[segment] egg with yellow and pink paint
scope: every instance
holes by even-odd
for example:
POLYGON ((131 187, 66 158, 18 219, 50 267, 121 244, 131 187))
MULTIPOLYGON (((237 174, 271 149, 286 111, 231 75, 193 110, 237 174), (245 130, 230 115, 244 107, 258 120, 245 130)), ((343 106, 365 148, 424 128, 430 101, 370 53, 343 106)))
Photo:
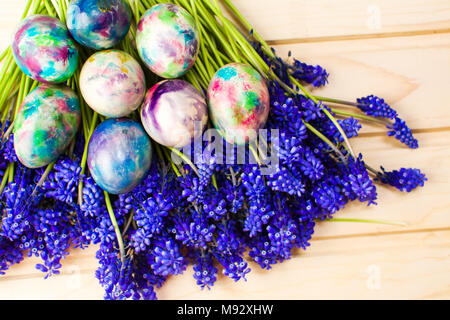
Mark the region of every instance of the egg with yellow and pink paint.
POLYGON ((71 89, 65 86, 60 86, 43 84, 32 91, 28 94, 19 108, 14 123, 14 145, 15 151, 20 162, 25 166, 31 168, 36 168, 45 166, 56 160, 65 150, 75 136, 81 120, 80 103, 77 94, 71 89))
POLYGON ((84 63, 80 76, 80 89, 83 97, 88 105, 95 111, 104 116, 114 118, 123 117, 135 111, 141 104, 145 95, 146 87, 144 73, 139 63, 129 54, 123 51, 117 50, 106 50, 94 54, 84 63))
POLYGON ((188 82, 181 80, 165 80, 153 86, 146 95, 141 111, 141 119, 145 129, 152 139, 165 146, 171 147, 182 148, 201 136, 206 126, 208 118, 207 104, 204 95, 188 82))
POLYGON ((160 77, 173 79, 180 77, 187 73, 189 69, 193 66, 198 55, 199 45, 199 33, 193 16, 183 8, 174 4, 162 3, 154 6, 145 12, 139 22, 136 37, 137 48, 140 56, 149 69, 160 77))
POLYGON ((42 15, 32 15, 23 20, 16 29, 11 47, 14 58, 18 66, 26 75, 39 82, 53 84, 65 82, 73 75, 77 68, 78 64, 78 51, 65 25, 59 20, 53 17, 42 15))
POLYGON ((208 90, 208 101, 210 116, 213 124, 220 134, 224 137, 227 142, 234 144, 243 144, 255 140, 259 129, 263 128, 267 120, 270 108, 270 101, 269 92, 265 81, 259 73, 255 69, 248 65, 237 63, 231 63, 220 68, 211 80, 208 90))

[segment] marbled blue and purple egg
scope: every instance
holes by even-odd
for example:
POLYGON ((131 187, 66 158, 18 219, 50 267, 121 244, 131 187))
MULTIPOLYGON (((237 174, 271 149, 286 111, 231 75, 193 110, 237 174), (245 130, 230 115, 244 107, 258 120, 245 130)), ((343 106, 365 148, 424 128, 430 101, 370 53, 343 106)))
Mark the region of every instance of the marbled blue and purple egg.
POLYGON ((128 32, 131 24, 132 17, 130 8, 126 1, 120 0, 72 0, 69 5, 67 11, 67 25, 71 34, 76 41, 84 46, 97 50, 108 49, 114 46, 124 39, 128 32))
POLYGON ((211 81, 208 90, 208 102, 211 119, 215 127, 219 132, 229 143, 236 144, 244 144, 255 139, 259 130, 264 126, 268 117, 270 106, 270 99, 267 86, 263 78, 255 69, 248 65, 237 63, 231 63, 218 70, 211 81))
POLYGON ((37 81, 51 84, 62 83, 69 79, 75 72, 78 64, 78 52, 74 43, 65 25, 59 20, 50 16, 40 15, 32 15, 23 20, 19 25, 14 35, 13 41, 11 46, 13 55, 18 66, 26 75, 37 81))
POLYGON ((153 86, 146 95, 141 111, 141 119, 145 129, 152 139, 165 146, 172 147, 181 148, 187 145, 195 139, 201 137, 208 120, 207 106, 205 98, 197 89, 187 82, 182 80, 165 80, 153 86))
POLYGON ((139 22, 136 40, 138 51, 142 59, 152 72, 164 78, 178 78, 185 74, 194 64, 198 54, 199 46, 199 32, 196 26, 194 18, 183 8, 172 4, 158 4, 147 10, 139 22))
POLYGON ((103 122, 96 128, 91 137, 89 142, 87 160, 88 165, 91 175, 97 184, 104 190, 112 194, 121 194, 130 192, 138 185, 147 174, 151 164, 152 154, 151 142, 142 125, 130 119, 124 118, 118 119, 109 119, 103 122))
POLYGON ((73 90, 67 87, 44 84, 38 87, 28 94, 19 109, 14 124, 14 145, 17 156, 20 162, 27 167, 32 168, 36 168, 45 166, 56 160, 64 151, 75 136, 79 126, 81 117, 79 98, 73 90))
POLYGON ((98 113, 107 117, 123 117, 135 111, 141 104, 146 93, 146 89, 144 73, 140 65, 132 56, 125 52, 118 50, 106 50, 94 54, 85 62, 80 75, 80 87, 82 95, 89 106, 98 113))

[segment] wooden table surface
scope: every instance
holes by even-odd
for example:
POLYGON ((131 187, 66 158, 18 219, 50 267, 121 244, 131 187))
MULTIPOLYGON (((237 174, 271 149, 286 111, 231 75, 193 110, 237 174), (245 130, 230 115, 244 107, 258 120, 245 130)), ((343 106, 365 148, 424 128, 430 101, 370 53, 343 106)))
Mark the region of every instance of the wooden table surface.
MULTIPOLYGON (((212 290, 200 290, 193 279, 191 267, 181 276, 171 277, 163 288, 156 290, 160 299, 442 299, 450 299, 450 2, 445 0, 233 0, 236 5, 262 35, 284 57, 290 49, 294 56, 306 62, 323 65, 330 73, 330 83, 326 88, 314 91, 319 95, 351 100, 371 93, 386 98, 412 128, 420 146, 418 150, 410 150, 385 135, 384 128, 366 125, 359 137, 353 140, 354 149, 364 154, 366 161, 374 166, 382 165, 389 170, 404 167, 417 167, 425 172, 429 180, 424 187, 406 195, 384 186, 378 186, 379 199, 378 206, 351 204, 338 215, 342 218, 382 219, 406 222, 404 227, 356 223, 332 222, 319 224, 308 251, 297 251, 292 259, 276 266, 270 271, 263 271, 254 264, 246 282, 235 282, 221 275, 212 290)), ((92 247, 84 251, 75 250, 64 260, 61 274, 43 281, 42 273, 34 268, 36 259, 27 259, 0 277, 0 299, 102 299, 103 292, 94 275, 97 264, 94 256, 96 248, 92 247)), ((0 49, 6 48, 26 2, 22 0, 0 1, 0 49)))

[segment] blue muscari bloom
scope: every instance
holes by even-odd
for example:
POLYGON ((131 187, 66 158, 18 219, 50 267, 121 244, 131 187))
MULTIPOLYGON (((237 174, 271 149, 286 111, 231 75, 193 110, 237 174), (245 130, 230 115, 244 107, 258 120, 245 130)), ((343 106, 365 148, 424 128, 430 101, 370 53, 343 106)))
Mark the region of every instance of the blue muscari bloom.
POLYGON ((268 223, 269 219, 273 214, 270 204, 270 190, 266 185, 262 174, 258 167, 254 166, 247 166, 241 175, 242 183, 245 189, 245 191, 249 205, 249 209, 244 224, 243 230, 249 232, 249 236, 252 237, 263 230, 263 226, 268 223))
POLYGON ((82 194, 82 200, 83 198, 82 204, 80 208, 82 212, 85 216, 96 217, 101 215, 105 208, 105 203, 103 190, 99 187, 91 177, 89 177, 84 179, 82 194))
POLYGON ((155 274, 164 276, 181 274, 186 268, 187 262, 181 253, 178 244, 171 238, 166 239, 164 238, 157 241, 154 246, 152 251, 153 255, 153 261, 151 261, 151 266, 155 274))
POLYGON ((365 165, 362 159, 361 153, 356 159, 350 157, 346 171, 347 169, 347 174, 343 180, 344 194, 351 200, 357 199, 361 202, 367 202, 369 206, 371 204, 376 204, 377 195, 376 188, 365 167, 365 165))
MULTIPOLYGON (((362 127, 357 119, 355 119, 352 117, 343 120, 337 119, 338 122, 344 131, 347 137, 350 138, 358 136, 359 131, 362 127)), ((340 135, 341 143, 343 140, 342 135, 341 137, 340 135)))
POLYGON ((210 224, 205 216, 191 208, 188 212, 177 215, 173 218, 174 225, 171 229, 172 234, 175 235, 175 239, 182 242, 182 244, 188 247, 200 248, 207 249, 209 244, 213 241, 214 232, 216 228, 215 224, 210 224))
POLYGON ((325 168, 321 161, 316 157, 315 157, 313 152, 309 149, 305 149, 304 157, 300 165, 300 169, 303 175, 310 179, 310 181, 314 182, 322 178, 323 177, 325 168))
POLYGON ((303 158, 304 148, 302 145, 302 140, 297 138, 296 136, 288 136, 285 132, 281 132, 280 136, 273 141, 277 142, 276 145, 276 150, 278 154, 280 161, 287 165, 290 165, 301 162, 303 158))
POLYGON ((79 182, 83 177, 80 176, 81 172, 80 162, 71 160, 70 158, 63 157, 56 162, 52 171, 47 178, 43 185, 44 193, 45 197, 55 199, 72 205, 77 195, 77 190, 79 182))
POLYGON ((294 78, 312 85, 315 87, 320 87, 326 85, 328 82, 328 77, 329 75, 326 70, 319 65, 313 66, 314 65, 309 65, 294 58, 294 63, 288 67, 292 71, 291 74, 294 78))
POLYGON ((378 117, 383 118, 393 119, 397 117, 397 112, 388 105, 383 99, 373 95, 368 95, 370 96, 359 98, 357 100, 357 107, 366 114, 370 116, 378 117))
POLYGON ((9 183, 2 196, 4 197, 5 205, 3 212, 3 218, 1 222, 1 226, 0 235, 5 237, 12 241, 18 240, 21 236, 29 231, 32 227, 30 223, 30 217, 33 213, 30 208, 31 207, 29 197, 32 192, 32 186, 23 186, 23 180, 18 184, 14 182, 9 183))
POLYGON ((248 266, 247 262, 239 255, 223 255, 215 252, 214 255, 218 261, 223 267, 223 274, 228 277, 234 280, 234 281, 238 281, 242 279, 246 281, 245 275, 250 272, 250 268, 248 266))
POLYGON ((323 110, 323 109, 327 107, 320 101, 317 104, 312 100, 302 95, 297 95, 298 104, 302 113, 302 118, 307 122, 309 122, 313 120, 321 119, 325 117, 323 110))
POLYGON ((199 182, 201 186, 206 187, 211 183, 211 178, 213 174, 216 167, 216 155, 211 155, 207 145, 204 150, 200 150, 194 155, 195 165, 197 167, 199 174, 199 182))
POLYGON ((215 220, 219 220, 223 218, 227 213, 226 206, 226 200, 221 198, 219 192, 214 192, 209 197, 204 200, 202 208, 206 215, 210 218, 215 220))
POLYGON ((202 289, 206 288, 210 289, 214 284, 217 278, 217 274, 218 270, 214 267, 213 262, 213 258, 211 254, 199 251, 196 256, 193 268, 194 272, 194 278, 196 282, 202 289))
POLYGON ((9 269, 12 265, 20 263, 23 259, 23 251, 19 247, 17 242, 11 241, 7 238, 3 236, 0 236, 0 275, 5 274, 5 271, 9 269))
POLYGON ((297 236, 297 225, 290 217, 284 216, 278 219, 274 219, 274 223, 267 226, 267 231, 272 250, 277 256, 280 262, 287 259, 291 258, 291 250, 293 249, 297 236))
POLYGON ((3 157, 6 161, 11 162, 17 162, 19 161, 16 154, 14 146, 14 137, 11 133, 7 140, 3 143, 3 157))
MULTIPOLYGON (((343 120, 339 119, 337 121, 345 133, 348 138, 357 137, 359 131, 362 127, 359 122, 359 121, 351 117, 343 120)), ((344 138, 335 125, 329 119, 328 121, 324 121, 320 124, 321 130, 322 128, 322 133, 332 140, 334 140, 337 142, 343 142, 344 138)))
POLYGON ((303 114, 299 107, 296 104, 296 102, 293 98, 285 96, 280 96, 280 100, 275 100, 272 104, 269 121, 269 127, 276 129, 282 129, 299 140, 303 140, 307 138, 307 130, 302 118, 303 114))
POLYGON ((287 84, 290 85, 292 80, 288 79, 290 75, 298 80, 312 85, 315 87, 321 87, 328 83, 328 77, 329 75, 325 69, 318 65, 314 66, 305 63, 295 59, 293 63, 288 63, 276 55, 275 50, 272 49, 275 58, 270 57, 262 48, 262 45, 258 42, 253 42, 252 45, 261 57, 276 75, 287 84))
POLYGON ((165 220, 164 218, 168 216, 170 211, 173 207, 173 199, 170 197, 164 197, 161 193, 147 199, 140 208, 135 211, 134 219, 138 228, 131 236, 132 245, 137 252, 145 251, 151 244, 151 240, 155 235, 160 234, 165 226, 165 220))
POLYGON ((192 177, 192 175, 189 175, 183 178, 180 178, 180 186, 183 190, 181 194, 182 198, 192 203, 197 201, 200 202, 204 199, 205 193, 205 186, 202 185, 197 177, 192 177))
POLYGON ((100 248, 95 255, 99 262, 99 266, 95 273, 100 285, 104 288, 105 292, 104 298, 107 300, 123 300, 131 297, 131 291, 129 287, 129 273, 131 260, 127 259, 123 266, 116 251, 107 246, 100 246, 100 248))
POLYGON ((341 192, 341 187, 332 178, 327 181, 322 181, 313 187, 312 194, 317 205, 326 211, 321 213, 320 218, 324 219, 332 216, 336 212, 344 207, 346 203, 346 200, 344 196, 341 192))
POLYGON ((276 173, 270 174, 267 178, 267 185, 274 191, 280 192, 284 192, 290 195, 301 197, 306 190, 305 185, 301 178, 301 174, 299 169, 295 166, 291 166, 290 168, 280 165, 276 169, 276 173))
POLYGON ((243 230, 249 232, 249 237, 255 237, 259 233, 263 232, 263 227, 268 223, 270 219, 275 213, 267 206, 259 207, 254 204, 249 207, 247 216, 244 222, 243 230))
POLYGON ((226 180, 221 186, 221 191, 224 195, 227 205, 228 210, 231 214, 235 214, 239 212, 243 206, 245 198, 244 194, 244 190, 242 184, 239 184, 235 187, 230 180, 226 180))
POLYGON ((393 136, 398 140, 409 147, 410 148, 414 149, 418 148, 418 141, 413 136, 410 128, 408 128, 406 124, 403 120, 396 116, 395 121, 392 125, 387 126, 387 128, 391 130, 386 134, 389 136, 393 136))
POLYGON ((251 248, 249 252, 249 256, 257 263, 259 264, 261 268, 269 270, 271 269, 273 265, 277 263, 277 255, 273 252, 273 248, 268 238, 262 237, 255 238, 253 243, 251 244, 251 248))
POLYGON ((393 186, 399 190, 402 191, 410 192, 419 186, 424 187, 424 182, 428 180, 425 175, 418 169, 410 168, 402 168, 398 170, 394 170, 389 172, 382 167, 381 168, 382 172, 379 172, 377 180, 389 185, 393 186))

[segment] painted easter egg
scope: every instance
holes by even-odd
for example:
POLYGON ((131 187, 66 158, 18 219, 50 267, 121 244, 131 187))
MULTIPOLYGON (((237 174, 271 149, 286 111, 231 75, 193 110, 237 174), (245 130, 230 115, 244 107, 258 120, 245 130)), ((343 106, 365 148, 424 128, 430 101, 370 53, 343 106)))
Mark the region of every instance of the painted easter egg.
POLYGON ((151 142, 142 125, 130 119, 124 118, 118 119, 109 119, 101 123, 94 131, 90 139, 88 147, 87 163, 92 177, 99 186, 106 191, 112 194, 119 194, 128 193, 136 187, 146 175, 151 165, 152 151, 151 142))
POLYGON ((201 135, 207 123, 208 116, 207 105, 204 96, 197 89, 187 82, 182 80, 165 80, 153 86, 146 95, 144 103, 141 110, 141 119, 146 131, 154 140, 163 145, 170 147, 182 148, 201 135))
POLYGON ((117 50, 108 50, 95 53, 85 62, 80 75, 80 87, 83 97, 89 106, 98 113, 107 117, 122 117, 131 113, 139 107, 143 100, 145 95, 146 89, 144 73, 140 65, 132 56, 125 52, 117 50))
POLYGON ((257 135, 257 131, 263 127, 268 117, 270 105, 270 101, 268 89, 264 80, 258 72, 250 66, 237 63, 231 63, 218 70, 211 81, 208 90, 208 100, 210 113, 213 124, 219 132, 229 143, 238 144, 244 144, 255 139, 257 135))
POLYGON ((107 49, 114 46, 124 39, 128 32, 131 24, 131 11, 129 5, 124 0, 72 0, 69 5, 67 11, 67 25, 70 32, 76 41, 84 46, 97 50, 107 49))
POLYGON ((142 59, 152 72, 164 78, 177 78, 185 74, 194 64, 198 54, 199 44, 199 33, 194 19, 184 8, 171 4, 159 4, 147 10, 139 22, 136 39, 138 51, 142 59))
POLYGON ((79 126, 81 117, 80 108, 80 102, 78 97, 74 91, 67 87, 44 84, 38 87, 28 94, 19 109, 14 124, 14 147, 18 158, 23 165, 30 168, 36 168, 45 166, 56 160, 64 151, 75 136, 79 126))
POLYGON ((54 84, 64 82, 70 78, 76 70, 78 63, 78 52, 72 39, 65 25, 59 20, 50 16, 40 15, 32 15, 21 22, 15 32, 11 48, 13 55, 18 66, 26 75, 39 82, 54 84))

